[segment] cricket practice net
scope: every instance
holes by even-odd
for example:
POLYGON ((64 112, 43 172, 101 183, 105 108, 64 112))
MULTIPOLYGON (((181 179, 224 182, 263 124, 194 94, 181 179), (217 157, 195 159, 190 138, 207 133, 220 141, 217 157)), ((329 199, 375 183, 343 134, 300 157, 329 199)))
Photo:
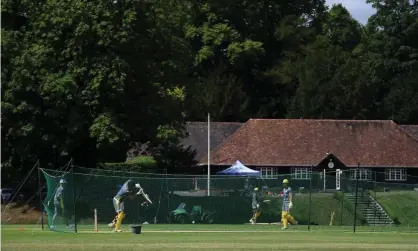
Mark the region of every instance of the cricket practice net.
MULTIPOLYGON (((299 224, 310 227, 351 226, 368 227, 377 230, 398 226, 417 229, 418 219, 409 212, 409 207, 397 209, 399 216, 390 215, 392 208, 386 208, 380 201, 388 200, 385 184, 368 181, 357 182, 349 178, 349 174, 342 174, 338 186, 338 190, 327 188, 327 179, 335 185, 335 176, 325 176, 321 173, 312 173, 304 179, 293 179, 290 174, 276 176, 270 179, 264 179, 256 177, 226 176, 215 175, 210 178, 210 196, 207 195, 208 176, 184 175, 150 174, 82 168, 74 168, 68 172, 45 169, 41 170, 46 180, 47 194, 43 204, 47 215, 46 226, 52 230, 62 232, 89 231, 109 231, 107 224, 113 220, 116 214, 113 204, 113 199, 123 184, 129 179, 139 183, 153 203, 144 205, 141 196, 125 199, 124 206, 126 217, 123 221, 123 226, 134 224, 247 224, 252 216, 252 195, 255 187, 259 188, 260 195, 269 202, 261 203, 261 214, 256 223, 260 224, 277 223, 281 222, 282 199, 280 195, 282 188, 282 179, 288 179, 294 194, 292 214, 299 224)), ((412 203, 418 203, 418 194, 410 184, 396 187, 392 186, 390 192, 411 193, 412 203)))

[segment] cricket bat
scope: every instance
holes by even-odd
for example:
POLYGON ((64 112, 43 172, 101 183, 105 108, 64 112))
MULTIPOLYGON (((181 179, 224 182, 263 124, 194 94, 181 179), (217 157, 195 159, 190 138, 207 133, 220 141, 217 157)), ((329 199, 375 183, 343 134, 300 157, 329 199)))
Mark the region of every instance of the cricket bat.
POLYGON ((143 193, 143 197, 151 204, 154 204, 152 202, 147 194, 143 193))

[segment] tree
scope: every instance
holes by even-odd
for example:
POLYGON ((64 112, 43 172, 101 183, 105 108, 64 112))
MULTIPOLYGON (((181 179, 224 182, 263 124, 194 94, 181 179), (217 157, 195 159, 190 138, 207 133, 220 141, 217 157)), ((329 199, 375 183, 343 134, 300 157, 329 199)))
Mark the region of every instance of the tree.
POLYGON ((356 80, 362 76, 356 76, 353 71, 357 66, 357 59, 352 53, 359 45, 362 38, 362 30, 360 24, 352 18, 346 9, 341 5, 335 5, 321 16, 322 21, 319 35, 310 27, 301 26, 302 20, 290 22, 285 25, 286 29, 281 38, 293 45, 298 43, 293 41, 307 41, 299 44, 297 48, 290 46, 286 52, 287 56, 279 68, 275 69, 274 73, 280 82, 290 91, 287 116, 291 118, 349 118, 361 116, 355 107, 356 80))
POLYGON ((205 75, 197 77, 193 83, 188 86, 187 93, 188 97, 186 101, 188 109, 188 118, 192 120, 203 120, 205 116, 205 112, 210 111, 212 120, 217 121, 233 121, 240 118, 242 116, 236 114, 245 114, 247 107, 247 96, 243 90, 242 80, 234 74, 229 72, 226 66, 221 65, 216 68, 207 72, 205 75))
POLYGON ((417 123, 418 119, 416 115, 418 111, 417 101, 418 97, 418 80, 417 76, 418 68, 418 2, 406 0, 398 1, 368 0, 368 3, 371 3, 376 10, 376 14, 371 17, 368 24, 369 36, 365 42, 364 51, 368 52, 374 74, 373 83, 378 91, 381 95, 380 100, 382 113, 382 117, 390 118, 403 123, 417 123))
MULTIPOLYGON (((200 119, 208 112, 215 114, 221 120, 245 120, 251 117, 261 117, 280 116, 284 114, 287 101, 287 94, 281 95, 282 90, 276 79, 269 74, 273 67, 280 65, 283 58, 284 43, 277 31, 279 26, 286 20, 305 19, 303 25, 309 27, 316 27, 324 7, 324 1, 320 0, 306 1, 285 1, 280 2, 267 0, 255 2, 247 1, 228 1, 210 0, 208 1, 194 1, 192 6, 193 12, 192 18, 186 27, 186 36, 189 40, 195 54, 194 67, 192 73, 196 81, 186 87, 187 93, 186 98, 191 104, 196 100, 204 100, 208 94, 196 92, 200 85, 205 85, 204 89, 211 89, 211 99, 217 100, 216 105, 210 107, 206 104, 199 102, 198 107, 193 109, 202 111, 200 119), (236 95, 226 93, 233 89, 236 95), (223 77, 218 77, 221 71, 223 77)), ((188 110, 188 114, 192 114, 197 119, 196 112, 188 110)))
POLYGON ((360 44, 363 34, 362 28, 359 22, 354 19, 345 7, 340 4, 332 6, 326 17, 326 21, 323 26, 323 33, 327 38, 330 44, 341 47, 344 51, 351 51, 357 47, 360 44))
POLYGON ((119 162, 123 160, 130 142, 151 142, 158 164, 177 172, 192 164, 191 152, 179 145, 185 120, 204 120, 208 111, 217 121, 245 121, 250 118, 283 118, 392 119, 402 123, 418 123, 418 2, 414 1, 368 0, 377 10, 366 26, 360 25, 342 5, 335 5, 328 9, 324 0, 262 1, 181 0, 49 1, 5 0, 2 7, 2 128, 2 166, 7 177, 19 177, 39 159, 42 167, 58 167, 72 158, 77 165, 95 166, 97 162, 119 162))
POLYGON ((24 15, 27 21, 18 28, 10 21, 1 32, 6 38, 1 45, 7 61, 2 80, 2 125, 3 141, 7 146, 1 162, 11 167, 40 159, 42 167, 58 166, 73 158, 78 165, 93 165, 97 160, 108 161, 124 158, 129 142, 155 140, 160 128, 166 125, 177 127, 181 126, 184 95, 184 87, 187 82, 187 70, 191 57, 188 43, 182 39, 182 29, 185 15, 179 1, 81 1, 53 1, 37 2, 22 0, 16 8, 16 0, 3 2, 2 12, 24 15))
POLYGON ((286 62, 281 75, 284 81, 296 83, 297 90, 290 106, 289 117, 319 118, 350 119, 393 119, 402 123, 416 123, 417 103, 417 81, 416 77, 417 67, 417 9, 416 1, 377 1, 371 1, 377 10, 376 14, 370 18, 368 25, 363 29, 348 13, 341 5, 333 6, 329 12, 322 29, 323 34, 319 35, 314 43, 308 46, 306 50, 286 62))

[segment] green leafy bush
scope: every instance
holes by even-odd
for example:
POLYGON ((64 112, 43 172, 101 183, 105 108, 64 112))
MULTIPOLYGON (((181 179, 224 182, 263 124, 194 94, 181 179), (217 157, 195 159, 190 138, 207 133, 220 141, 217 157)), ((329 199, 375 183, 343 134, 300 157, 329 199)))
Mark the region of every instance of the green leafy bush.
POLYGON ((153 170, 157 165, 157 164, 154 158, 150 156, 138 156, 126 162, 116 163, 102 163, 100 166, 101 168, 109 170, 122 171, 140 171, 145 172, 151 170, 153 170))

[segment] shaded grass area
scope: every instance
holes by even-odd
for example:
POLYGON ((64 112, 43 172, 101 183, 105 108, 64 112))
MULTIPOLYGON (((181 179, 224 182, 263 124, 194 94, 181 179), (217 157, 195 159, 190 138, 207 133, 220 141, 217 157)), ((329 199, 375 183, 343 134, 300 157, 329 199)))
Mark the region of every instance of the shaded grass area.
POLYGON ((391 192, 383 192, 371 193, 372 196, 376 198, 379 204, 384 208, 386 212, 393 220, 399 224, 409 226, 414 226, 418 227, 418 192, 412 191, 393 191, 391 192))
MULTIPOLYGON (((347 232, 344 228, 333 227, 311 232, 299 231, 301 225, 283 232, 278 226, 268 225, 255 226, 249 225, 146 225, 141 235, 133 235, 128 232, 118 233, 112 233, 108 231, 101 231, 97 233, 82 232, 78 234, 70 234, 47 231, 33 230, 35 225, 16 225, 6 226, 2 225, 2 250, 116 250, 228 250, 280 250, 284 249, 297 250, 412 250, 418 250, 418 234, 403 234, 391 232, 387 233, 361 233, 355 234, 347 232), (215 231, 213 232, 200 232, 202 231, 215 231), (333 231, 339 229, 343 231, 333 231)), ((129 226, 125 225, 123 230, 129 230, 129 226)))

